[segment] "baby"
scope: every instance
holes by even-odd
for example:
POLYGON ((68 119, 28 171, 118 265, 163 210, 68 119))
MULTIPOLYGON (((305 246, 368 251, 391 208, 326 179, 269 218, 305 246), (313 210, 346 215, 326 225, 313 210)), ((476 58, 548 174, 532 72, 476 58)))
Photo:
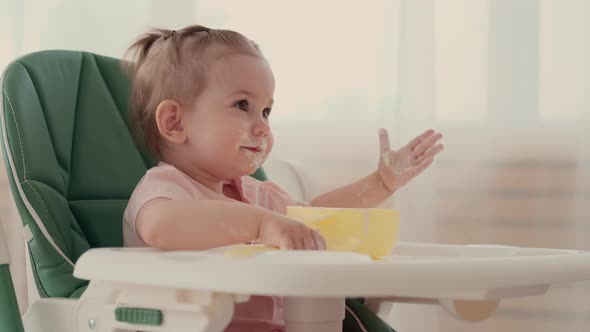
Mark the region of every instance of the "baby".
MULTIPOLYGON (((285 250, 323 250, 325 245, 322 235, 285 215, 287 205, 305 205, 329 207, 375 207, 427 168, 444 146, 438 143, 442 135, 429 129, 398 151, 391 151, 386 130, 380 129, 380 160, 376 171, 355 182, 318 196, 306 203, 292 200, 286 192, 271 182, 260 182, 250 177, 264 162, 274 144, 269 121, 273 107, 274 79, 272 71, 257 45, 239 33, 193 25, 180 30, 154 30, 140 37, 127 51, 133 56, 128 65, 133 79, 131 117, 133 126, 149 151, 161 161, 147 172, 134 190, 124 214, 123 232, 126 246, 148 246, 166 250, 204 250, 232 244, 257 243, 278 247, 285 250)), ((284 331, 281 299, 272 297, 252 297, 251 301, 237 306, 234 318, 227 331, 284 331)))

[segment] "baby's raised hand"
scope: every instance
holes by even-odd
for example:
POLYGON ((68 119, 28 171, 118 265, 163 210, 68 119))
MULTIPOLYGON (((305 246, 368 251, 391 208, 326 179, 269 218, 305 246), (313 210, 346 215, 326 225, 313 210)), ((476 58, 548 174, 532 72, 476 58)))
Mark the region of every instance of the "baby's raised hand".
POLYGON ((406 145, 396 151, 391 150, 387 131, 384 129, 379 129, 380 151, 380 157, 378 169, 379 175, 385 186, 392 192, 394 192, 406 184, 431 165, 436 154, 443 150, 443 144, 435 144, 442 138, 442 134, 438 133, 431 129, 418 136, 412 140, 406 145))
POLYGON ((260 228, 257 243, 278 247, 284 250, 326 250, 326 245, 324 239, 317 231, 310 228, 298 221, 277 213, 272 212, 264 215, 260 228))

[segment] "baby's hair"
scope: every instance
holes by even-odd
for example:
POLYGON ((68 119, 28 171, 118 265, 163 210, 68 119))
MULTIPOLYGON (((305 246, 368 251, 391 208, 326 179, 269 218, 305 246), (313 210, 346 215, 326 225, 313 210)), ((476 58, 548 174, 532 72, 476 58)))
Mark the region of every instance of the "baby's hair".
POLYGON ((262 57, 260 50, 254 42, 237 32, 229 30, 212 29, 199 25, 192 25, 179 30, 154 29, 140 36, 128 49, 125 58, 130 61, 123 61, 123 66, 132 79, 132 85, 130 105, 130 118, 132 130, 139 140, 143 141, 148 151, 160 158, 159 136, 155 116, 156 109, 162 101, 170 99, 175 101, 184 106, 191 105, 196 97, 201 93, 206 83, 206 71, 209 61, 213 58, 233 53, 239 53, 262 57), (215 54, 209 54, 205 52, 213 45, 223 46, 221 51, 215 54))

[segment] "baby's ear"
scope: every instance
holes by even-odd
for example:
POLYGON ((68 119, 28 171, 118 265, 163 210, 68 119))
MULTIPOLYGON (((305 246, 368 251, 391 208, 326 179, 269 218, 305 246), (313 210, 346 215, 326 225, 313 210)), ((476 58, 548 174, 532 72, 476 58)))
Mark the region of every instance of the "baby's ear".
POLYGON ((160 135, 167 141, 177 144, 181 144, 185 143, 187 139, 182 120, 182 108, 175 100, 163 100, 158 106, 156 110, 155 118, 160 135))

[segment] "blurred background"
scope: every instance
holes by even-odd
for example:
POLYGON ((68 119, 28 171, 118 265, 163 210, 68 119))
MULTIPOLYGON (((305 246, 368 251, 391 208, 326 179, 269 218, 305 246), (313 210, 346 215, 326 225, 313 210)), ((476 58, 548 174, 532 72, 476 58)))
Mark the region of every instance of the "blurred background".
MULTIPOLYGON (((590 0, 395 0, 348 1, 128 0, 81 1, 77 0, 0 0, 0 69, 22 54, 48 49, 71 49, 88 51, 120 58, 137 36, 151 27, 178 28, 197 23, 216 28, 237 30, 258 43, 273 68, 276 79, 276 100, 271 121, 277 142, 271 158, 297 160, 309 174, 314 194, 355 179, 375 170, 378 158, 378 127, 388 128, 393 147, 401 146, 426 129, 433 128, 444 133, 445 149, 430 169, 399 192, 386 205, 402 209, 401 241, 466 244, 487 243, 550 248, 590 249, 590 142, 587 137, 590 127, 590 0)), ((590 282, 554 286, 545 296, 504 301, 492 319, 478 323, 459 322, 435 306, 395 305, 389 321, 399 331, 587 331, 590 324, 590 282)), ((9 218, 11 202, 3 179, 0 204, 0 217, 9 218)))

